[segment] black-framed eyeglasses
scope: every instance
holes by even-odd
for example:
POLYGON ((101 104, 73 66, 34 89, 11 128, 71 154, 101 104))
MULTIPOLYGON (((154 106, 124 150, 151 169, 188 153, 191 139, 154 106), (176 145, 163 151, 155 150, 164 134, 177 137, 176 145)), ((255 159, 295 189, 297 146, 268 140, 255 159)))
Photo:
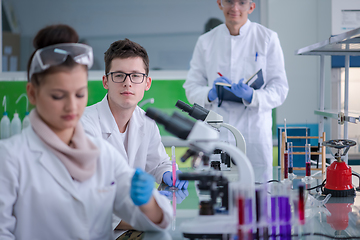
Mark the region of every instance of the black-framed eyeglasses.
POLYGON ((130 73, 130 74, 122 72, 110 72, 106 74, 106 76, 111 75, 112 81, 116 83, 120 83, 124 82, 127 76, 129 76, 131 82, 135 84, 141 84, 144 80, 147 75, 143 73, 130 73))

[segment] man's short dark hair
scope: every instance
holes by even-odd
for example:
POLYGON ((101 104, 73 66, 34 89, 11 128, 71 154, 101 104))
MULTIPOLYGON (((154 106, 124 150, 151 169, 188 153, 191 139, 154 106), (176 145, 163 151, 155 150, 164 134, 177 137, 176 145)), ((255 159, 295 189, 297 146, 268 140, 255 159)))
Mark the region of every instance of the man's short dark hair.
POLYGON ((112 43, 108 49, 104 54, 105 68, 105 74, 109 73, 111 67, 111 63, 113 59, 118 58, 123 59, 135 57, 141 57, 143 60, 145 68, 146 74, 147 76, 149 72, 149 58, 146 50, 140 45, 126 38, 123 40, 119 40, 112 43))

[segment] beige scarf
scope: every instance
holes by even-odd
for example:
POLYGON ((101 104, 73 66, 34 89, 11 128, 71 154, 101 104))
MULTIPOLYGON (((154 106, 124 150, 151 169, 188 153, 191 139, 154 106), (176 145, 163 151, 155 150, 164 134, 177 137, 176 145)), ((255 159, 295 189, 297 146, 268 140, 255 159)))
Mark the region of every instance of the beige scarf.
POLYGON ((85 132, 80 122, 78 122, 71 140, 70 146, 66 145, 48 126, 39 116, 35 108, 30 112, 30 119, 31 125, 36 133, 40 138, 51 150, 60 160, 65 166, 73 178, 81 182, 86 180, 92 177, 95 172, 97 160, 100 153, 99 149, 86 137, 85 132))

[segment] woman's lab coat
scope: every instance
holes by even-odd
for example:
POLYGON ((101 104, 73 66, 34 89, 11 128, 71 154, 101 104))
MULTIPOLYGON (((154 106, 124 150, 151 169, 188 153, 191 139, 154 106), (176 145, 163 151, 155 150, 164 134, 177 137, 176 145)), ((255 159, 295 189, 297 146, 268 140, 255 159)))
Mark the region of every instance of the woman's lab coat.
POLYGON ((159 230, 167 226, 171 220, 172 210, 168 200, 154 190, 153 195, 164 213, 164 221, 158 225, 153 224, 133 203, 129 195, 131 180, 134 170, 130 168, 113 147, 101 138, 96 139, 90 138, 101 151, 94 176, 84 182, 78 182, 73 180, 62 163, 37 136, 31 127, 23 130, 21 134, 16 135, 9 139, 0 141, 0 239, 57 239, 61 240, 68 239, 112 239, 112 215, 113 211, 137 229, 142 230, 159 230))
POLYGON ((81 121, 85 131, 88 134, 95 137, 102 137, 114 146, 120 153, 123 159, 126 159, 128 163, 131 167, 138 167, 149 173, 155 177, 157 183, 161 184, 163 172, 172 171, 172 166, 168 156, 162 143, 158 127, 154 121, 146 116, 144 111, 140 107, 136 107, 133 113, 128 126, 128 135, 127 152, 125 149, 119 129, 109 107, 109 106, 106 94, 102 101, 86 108, 82 116, 81 121))
MULTIPOLYGON (((281 105, 286 98, 288 91, 288 85, 285 71, 283 54, 278 37, 276 33, 256 23, 252 23, 249 19, 240 30, 240 34, 236 36, 231 36, 225 24, 220 25, 209 32, 200 36, 196 44, 186 81, 183 86, 190 104, 196 103, 223 116, 224 122, 236 127, 243 135, 246 141, 246 153, 254 168, 256 182, 263 182, 272 178, 272 109, 281 105), (262 70, 265 83, 263 88, 254 91, 252 102, 248 103, 222 102, 221 108, 217 106, 218 100, 208 103, 208 92, 212 88, 214 80, 219 77, 218 72, 236 84, 242 78, 247 79, 260 69, 262 70)), ((233 135, 227 129, 221 128, 221 139, 235 144, 233 135)))

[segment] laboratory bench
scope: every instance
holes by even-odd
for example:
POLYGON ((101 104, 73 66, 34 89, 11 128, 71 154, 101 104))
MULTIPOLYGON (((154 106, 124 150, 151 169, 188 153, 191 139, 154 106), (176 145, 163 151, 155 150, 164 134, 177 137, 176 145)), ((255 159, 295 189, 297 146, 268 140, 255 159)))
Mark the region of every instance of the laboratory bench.
MULTIPOLYGON (((360 192, 356 192, 356 196, 348 197, 332 197, 322 206, 325 196, 320 195, 315 189, 310 191, 312 197, 311 202, 312 207, 306 206, 305 213, 305 223, 301 229, 299 224, 293 224, 291 230, 293 235, 292 239, 360 239, 360 192), (300 237, 295 236, 300 232, 304 235, 300 237)), ((158 233, 145 233, 143 239, 172 239, 176 240, 185 239, 180 229, 180 225, 195 218, 199 212, 199 192, 195 187, 195 182, 190 180, 188 190, 179 190, 181 198, 176 198, 176 204, 172 203, 176 206, 175 215, 172 225, 168 230, 158 233)), ((321 174, 313 174, 314 181, 305 187, 309 188, 320 185, 325 178, 321 174)), ((273 167, 274 179, 281 180, 280 167, 273 167)), ((296 189, 302 178, 300 171, 299 174, 293 181, 294 190, 296 189)), ((353 175, 353 184, 355 188, 359 186, 359 179, 353 175)), ((360 166, 351 166, 355 172, 360 172, 360 166)), ((166 190, 165 186, 160 185, 159 190, 166 190)), ((221 239, 233 239, 228 235, 221 239)), ((193 171, 190 169, 181 169, 184 171, 193 171)), ((294 205, 292 205, 292 213, 294 210, 294 205)), ((171 196, 169 199, 173 199, 171 196)))

